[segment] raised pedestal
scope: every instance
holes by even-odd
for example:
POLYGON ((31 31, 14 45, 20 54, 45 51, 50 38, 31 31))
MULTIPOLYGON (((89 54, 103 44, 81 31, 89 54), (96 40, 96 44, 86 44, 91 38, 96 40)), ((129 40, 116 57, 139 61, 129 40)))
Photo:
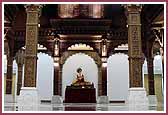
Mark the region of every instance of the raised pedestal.
POLYGON ((156 95, 148 95, 149 106, 149 110, 157 110, 157 99, 156 95))
POLYGON ((62 97, 58 95, 54 95, 53 97, 52 95, 52 99, 51 103, 54 104, 62 104, 63 102, 63 101, 62 97))
POLYGON ((4 108, 4 111, 14 111, 15 110, 14 106, 15 108, 15 100, 13 95, 11 94, 5 94, 4 97, 4 106, 8 106, 4 108))
POLYGON ((11 94, 5 94, 4 97, 4 102, 7 103, 14 103, 15 101, 13 100, 15 100, 13 95, 11 94))
POLYGON ((97 103, 100 104, 108 104, 109 103, 108 96, 99 96, 98 99, 97 103))
POLYGON ((65 103, 96 103, 96 89, 91 86, 68 86, 66 87, 65 96, 65 103))
POLYGON ((140 88, 136 87, 138 88, 131 88, 129 89, 129 93, 127 102, 129 111, 147 111, 148 109, 148 99, 146 95, 146 91, 145 88, 138 87, 140 88))
POLYGON ((38 106, 40 102, 38 98, 38 92, 36 88, 34 87, 22 87, 20 93, 20 95, 18 97, 18 110, 21 111, 36 111, 38 110, 38 106))

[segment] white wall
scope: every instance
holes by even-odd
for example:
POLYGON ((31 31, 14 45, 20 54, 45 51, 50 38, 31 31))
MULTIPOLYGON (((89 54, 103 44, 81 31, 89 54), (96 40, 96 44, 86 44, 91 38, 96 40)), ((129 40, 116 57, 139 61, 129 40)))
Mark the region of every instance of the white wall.
POLYGON ((40 99, 43 100, 51 100, 53 93, 53 81, 54 63, 52 58, 46 54, 42 53, 38 53, 37 69, 37 87, 40 99))
POLYGON ((76 77, 76 69, 80 67, 82 68, 84 76, 86 81, 93 82, 96 89, 96 94, 97 96, 98 80, 98 70, 97 66, 94 61, 91 57, 85 54, 81 53, 78 53, 74 55, 69 57, 66 61, 64 65, 63 64, 62 83, 62 95, 64 99, 65 93, 65 89, 67 85, 71 85, 71 84, 76 77))
POLYGON ((162 65, 162 57, 160 55, 156 55, 154 58, 154 63, 153 61, 154 67, 154 74, 163 74, 163 72, 162 68, 163 70, 162 65))
POLYGON ((128 56, 124 54, 118 54, 120 53, 116 54, 115 54, 109 57, 107 61, 107 78, 108 86, 107 91, 108 89, 107 93, 109 97, 109 100, 114 100, 112 101, 117 100, 115 101, 122 100, 126 100, 128 95, 129 81, 129 67, 128 56))
MULTIPOLYGON (((163 80, 163 76, 164 78, 163 73, 163 69, 165 68, 162 68, 162 57, 159 55, 155 55, 157 56, 154 56, 153 64, 154 68, 153 67, 154 71, 154 74, 162 74, 162 92, 164 92, 164 87, 163 84, 164 86, 163 80)), ((146 58, 145 61, 143 65, 144 74, 148 74, 147 63, 146 58)))
MULTIPOLYGON (((123 54, 117 54, 110 56, 108 60, 107 67, 108 90, 107 92, 110 100, 120 100, 125 99, 127 98, 129 81, 129 71, 128 56, 123 54)), ((79 53, 70 57, 69 57, 63 67, 63 89, 62 94, 64 97, 65 89, 66 85, 70 85, 75 77, 76 69, 79 67, 83 68, 83 72, 85 76, 88 81, 94 82, 96 89, 99 87, 97 87, 98 79, 98 71, 97 66, 92 58, 82 53, 79 53)), ((53 59, 49 56, 46 54, 39 53, 41 54, 38 54, 37 77, 37 88, 38 88, 41 99, 50 99, 53 94, 53 78, 54 66, 53 59)), ((154 57, 154 70, 155 74, 161 74, 162 72, 161 58, 159 55, 154 57)), ((4 71, 2 72, 6 73, 7 68, 7 62, 5 54, 4 57, 4 71)), ((146 60, 143 66, 144 74, 147 74, 147 67, 146 60)), ((13 72, 17 74, 17 67, 15 61, 14 62, 14 68, 13 72)), ((23 68, 23 76, 24 76, 24 66, 23 68)), ((17 81, 17 77, 16 75, 16 79, 17 81)), ((23 77, 23 81, 24 81, 24 77, 23 77)), ((17 82, 16 80, 16 84, 17 86, 17 82)))

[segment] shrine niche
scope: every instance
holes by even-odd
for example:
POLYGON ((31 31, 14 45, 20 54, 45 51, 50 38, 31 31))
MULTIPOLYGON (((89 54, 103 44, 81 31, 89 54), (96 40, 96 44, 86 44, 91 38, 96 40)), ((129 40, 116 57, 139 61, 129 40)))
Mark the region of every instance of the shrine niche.
POLYGON ((68 52, 64 52, 60 60, 60 65, 62 65, 63 66, 65 62, 69 57, 79 53, 82 53, 87 55, 92 58, 97 66, 98 70, 98 90, 97 88, 98 92, 98 95, 101 95, 102 94, 102 90, 101 90, 103 86, 102 85, 102 75, 101 70, 102 62, 99 56, 96 52, 90 51, 66 51, 68 52))

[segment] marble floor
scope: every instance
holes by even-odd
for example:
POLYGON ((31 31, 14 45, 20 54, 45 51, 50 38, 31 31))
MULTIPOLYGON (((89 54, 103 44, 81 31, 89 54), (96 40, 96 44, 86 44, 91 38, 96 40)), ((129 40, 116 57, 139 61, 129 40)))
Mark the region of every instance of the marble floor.
MULTIPOLYGON (((115 103, 103 104, 87 103, 70 103, 56 104, 52 104, 48 102, 44 102, 39 104, 37 112, 38 111, 128 111, 128 106, 124 103, 115 103)), ((4 111, 18 111, 18 104, 16 103, 4 103, 4 111)), ((149 106, 148 111, 163 111, 163 107, 164 106, 160 105, 157 107, 150 107, 149 106)))

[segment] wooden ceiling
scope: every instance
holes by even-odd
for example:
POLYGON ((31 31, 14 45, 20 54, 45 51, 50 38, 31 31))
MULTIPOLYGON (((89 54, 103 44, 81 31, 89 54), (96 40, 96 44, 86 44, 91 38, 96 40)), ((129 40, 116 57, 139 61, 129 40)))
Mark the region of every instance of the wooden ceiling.
MULTIPOLYGON (((119 4, 104 4, 104 16, 105 17, 96 19, 88 18, 79 18, 81 17, 75 18, 61 19, 58 15, 58 5, 56 4, 46 4, 42 9, 42 13, 40 17, 39 40, 39 42, 47 42, 47 40, 53 39, 52 35, 71 35, 66 37, 62 37, 61 40, 75 41, 78 40, 90 40, 94 41, 102 39, 98 37, 92 37, 90 36, 102 35, 106 35, 107 39, 113 42, 113 43, 120 41, 121 44, 121 41, 127 42, 127 19, 125 15, 125 11, 123 5, 119 4), (78 37, 74 37, 73 35, 78 35, 78 37)), ((26 19, 26 12, 23 4, 5 4, 4 7, 4 21, 5 29, 4 33, 12 28, 13 36, 15 36, 10 38, 15 40, 15 49, 19 49, 19 48, 24 46, 25 45, 25 41, 26 19)), ((141 14, 142 32, 142 37, 143 41, 151 38, 153 37, 149 37, 154 33, 150 30, 153 28, 159 28, 163 27, 164 23, 164 5, 162 4, 144 4, 142 10, 141 14)), ((115 44, 117 47, 117 43, 115 44)))

